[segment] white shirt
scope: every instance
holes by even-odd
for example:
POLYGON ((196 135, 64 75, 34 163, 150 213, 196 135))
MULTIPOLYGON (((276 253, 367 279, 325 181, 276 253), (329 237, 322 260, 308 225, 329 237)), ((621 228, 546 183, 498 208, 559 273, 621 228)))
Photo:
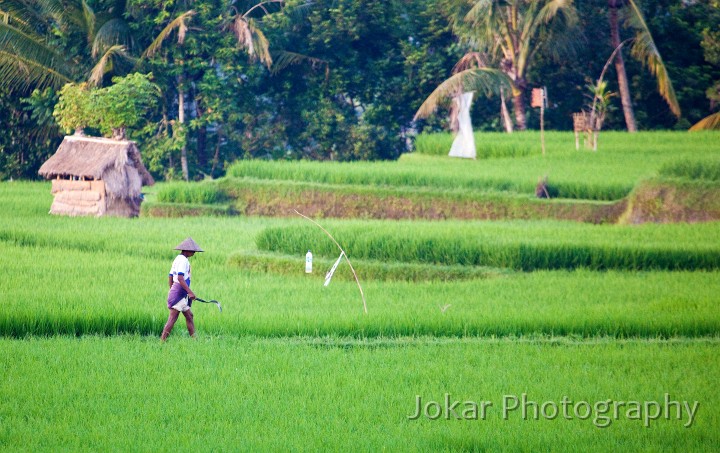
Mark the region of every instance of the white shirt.
POLYGON ((187 283, 191 278, 191 269, 189 259, 181 254, 174 259, 169 275, 173 276, 173 282, 178 283, 178 275, 183 275, 184 279, 187 283))

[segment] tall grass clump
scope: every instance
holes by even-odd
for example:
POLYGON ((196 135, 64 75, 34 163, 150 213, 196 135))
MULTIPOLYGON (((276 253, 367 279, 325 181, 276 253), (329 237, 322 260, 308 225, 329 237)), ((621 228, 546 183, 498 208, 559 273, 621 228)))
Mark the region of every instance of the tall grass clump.
POLYGON ((665 163, 659 170, 659 175, 662 176, 705 181, 720 182, 720 158, 714 159, 685 159, 665 163))
MULTIPOLYGON (((523 222, 473 223, 448 222, 438 223, 412 223, 412 234, 408 222, 388 224, 354 222, 335 226, 332 232, 352 257, 364 259, 460 265, 485 266, 530 271, 540 269, 569 269, 584 268, 600 270, 611 269, 643 270, 648 269, 715 269, 720 267, 720 228, 717 224, 697 225, 672 225, 610 226, 567 224, 556 222, 527 223, 523 222)), ((324 256, 331 257, 336 254, 336 246, 313 227, 273 227, 265 230, 257 236, 258 249, 292 254, 297 254, 309 248, 324 256)))
POLYGON ((228 197, 214 182, 203 182, 197 183, 176 182, 164 184, 160 187, 157 193, 157 201, 161 202, 172 203, 203 204, 208 204, 221 203, 227 201, 228 197))

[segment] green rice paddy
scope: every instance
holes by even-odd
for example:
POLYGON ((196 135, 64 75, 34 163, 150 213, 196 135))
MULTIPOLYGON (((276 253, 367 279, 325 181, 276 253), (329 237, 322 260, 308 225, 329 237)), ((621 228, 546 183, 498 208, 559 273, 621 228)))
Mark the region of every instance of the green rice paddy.
MULTIPOLYGON (((49 183, 5 182, 0 184, 0 450, 7 451, 621 451, 712 451, 720 444, 720 401, 716 388, 720 373, 720 257, 718 223, 643 225, 596 225, 559 221, 400 221, 317 219, 343 245, 357 271, 367 303, 367 313, 346 262, 325 288, 323 276, 340 253, 328 238, 303 218, 211 217, 70 218, 47 215, 52 199, 49 183), (166 318, 167 272, 176 253, 172 247, 190 235, 207 251, 191 258, 194 290, 199 297, 221 301, 222 314, 213 305, 193 304, 198 339, 189 339, 181 317, 166 344, 158 340, 166 318), (572 400, 572 413, 534 416, 534 405, 502 414, 505 403, 524 396, 540 410, 572 400), (696 406, 694 414, 674 407, 651 419, 649 410, 667 399, 696 406), (468 402, 490 403, 484 416, 461 416, 468 402), (316 256, 314 273, 304 274, 304 254, 310 248, 316 256), (411 418, 420 397, 431 415, 411 418), (459 402, 458 411, 441 413, 446 400, 459 402), (603 404, 625 403, 602 413, 603 404), (644 413, 627 412, 635 401, 644 413)), ((520 191, 532 190, 538 177, 532 163, 577 169, 555 179, 560 187, 583 187, 575 193, 597 199, 616 199, 647 176, 679 178, 709 187, 716 183, 717 135, 650 133, 637 137, 602 133, 599 153, 575 152, 571 134, 548 134, 549 159, 536 161, 520 133, 508 143, 493 135, 482 139, 496 144, 475 162, 450 162, 428 149, 394 163, 239 163, 233 177, 267 178, 266 184, 356 184, 404 190, 480 190, 492 186, 489 176, 520 191)), ((149 199, 205 205, 227 203, 223 186, 205 183, 147 188, 149 199)))

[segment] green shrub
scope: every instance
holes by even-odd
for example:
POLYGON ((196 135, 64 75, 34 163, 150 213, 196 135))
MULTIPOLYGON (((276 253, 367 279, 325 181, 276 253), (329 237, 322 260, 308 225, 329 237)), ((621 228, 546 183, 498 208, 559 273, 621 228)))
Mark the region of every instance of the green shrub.
POLYGON ((68 83, 61 89, 59 99, 54 109, 53 114, 59 126, 63 129, 66 134, 70 134, 74 131, 81 131, 88 126, 95 125, 96 119, 95 111, 92 107, 92 93, 86 83, 75 84, 73 83, 68 83))

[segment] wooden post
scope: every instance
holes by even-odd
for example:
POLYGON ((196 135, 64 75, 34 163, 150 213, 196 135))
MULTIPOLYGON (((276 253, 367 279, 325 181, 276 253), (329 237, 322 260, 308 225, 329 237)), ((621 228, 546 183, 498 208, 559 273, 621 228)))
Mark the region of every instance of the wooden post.
POLYGON ((542 155, 545 155, 544 128, 544 112, 546 97, 546 91, 545 87, 541 88, 533 88, 532 93, 531 107, 540 107, 541 133, 541 139, 542 155))
POLYGON ((545 97, 545 88, 544 86, 541 92, 542 92, 542 100, 540 109, 541 133, 541 138, 542 154, 544 157, 545 153, 544 128, 544 119, 545 97))

